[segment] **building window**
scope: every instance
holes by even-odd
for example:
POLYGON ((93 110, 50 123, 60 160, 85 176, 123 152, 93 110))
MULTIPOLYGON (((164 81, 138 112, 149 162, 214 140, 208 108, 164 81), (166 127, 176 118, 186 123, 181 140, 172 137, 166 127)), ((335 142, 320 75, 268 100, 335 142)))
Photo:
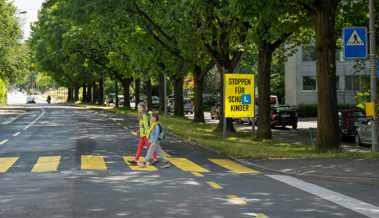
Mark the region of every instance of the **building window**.
POLYGON ((309 91, 316 90, 316 77, 314 76, 303 76, 303 90, 305 91, 309 91))
POLYGON ((359 75, 351 75, 345 77, 345 89, 349 91, 360 91, 366 88, 369 88, 369 76, 367 75, 357 76, 359 75))
POLYGON ((315 61, 316 59, 316 57, 315 46, 311 45, 306 45, 308 46, 303 46, 302 59, 304 61, 315 61))

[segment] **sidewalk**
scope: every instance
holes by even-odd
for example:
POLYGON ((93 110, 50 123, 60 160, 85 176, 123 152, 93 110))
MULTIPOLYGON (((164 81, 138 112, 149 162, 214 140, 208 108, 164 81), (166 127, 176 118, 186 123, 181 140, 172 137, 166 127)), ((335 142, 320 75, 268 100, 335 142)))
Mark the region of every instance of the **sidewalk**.
POLYGON ((268 171, 272 171, 299 176, 307 176, 334 179, 341 179, 365 181, 374 181, 379 184, 379 159, 371 160, 356 158, 323 158, 319 159, 292 159, 270 160, 251 160, 251 163, 259 167, 268 171))

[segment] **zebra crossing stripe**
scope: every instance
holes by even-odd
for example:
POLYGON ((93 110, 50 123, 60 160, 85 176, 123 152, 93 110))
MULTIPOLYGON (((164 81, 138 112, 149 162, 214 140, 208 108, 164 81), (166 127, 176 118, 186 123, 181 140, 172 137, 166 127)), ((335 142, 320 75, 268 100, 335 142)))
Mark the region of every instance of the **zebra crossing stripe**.
POLYGON ((4 173, 7 172, 10 167, 14 165, 13 164, 20 158, 16 157, 8 157, 4 158, 0 158, 0 173, 4 173))
POLYGON ((82 155, 81 158, 81 169, 84 170, 99 170, 103 171, 107 170, 107 167, 105 163, 104 158, 103 156, 86 155, 82 155))
POLYGON ((32 172, 40 173, 47 172, 54 172, 58 170, 58 168, 61 158, 61 156, 41 156, 43 157, 39 157, 37 161, 32 170, 32 172))

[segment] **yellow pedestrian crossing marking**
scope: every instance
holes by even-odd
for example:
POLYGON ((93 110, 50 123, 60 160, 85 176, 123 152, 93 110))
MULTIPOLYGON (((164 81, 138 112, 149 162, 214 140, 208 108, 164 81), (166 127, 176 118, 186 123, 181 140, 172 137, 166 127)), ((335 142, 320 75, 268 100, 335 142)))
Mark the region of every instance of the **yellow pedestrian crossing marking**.
POLYGON ((107 170, 107 167, 105 163, 104 158, 103 156, 86 155, 82 155, 81 158, 81 169, 84 170, 107 170))
POLYGON ((178 168, 184 171, 191 172, 206 173, 210 172, 208 170, 189 160, 185 158, 167 158, 168 162, 169 161, 178 168))
POLYGON ((171 157, 171 155, 165 151, 163 151, 165 158, 171 157))
POLYGON ((262 213, 255 213, 255 217, 258 218, 269 218, 266 214, 262 213))
POLYGON ((192 172, 190 173, 197 177, 204 177, 204 175, 198 172, 192 172))
POLYGON ((257 218, 268 218, 270 217, 263 213, 244 213, 244 215, 245 215, 257 218))
POLYGON ((42 172, 52 172, 57 171, 61 158, 60 156, 42 156, 44 157, 39 157, 39 158, 33 168, 32 171, 33 172, 41 173, 42 172))
MULTIPOLYGON (((156 167, 151 165, 149 166, 142 167, 137 165, 136 166, 132 165, 129 164, 128 161, 131 161, 135 159, 135 157, 133 156, 124 156, 123 158, 125 162, 128 166, 131 169, 137 171, 156 171, 157 169, 156 167)), ((142 157, 140 157, 140 161, 144 161, 144 158, 142 157)))
POLYGON ((246 200, 242 198, 235 195, 228 195, 227 198, 228 196, 228 201, 230 204, 239 205, 245 205, 247 204, 246 200))
POLYGON ((233 161, 226 159, 208 159, 212 162, 235 173, 243 173, 258 174, 259 172, 255 170, 244 166, 233 161))
POLYGON ((8 171, 8 170, 18 159, 18 157, 9 157, 5 158, 0 158, 0 173, 4 173, 8 171))
POLYGON ((223 189, 220 185, 214 182, 209 182, 211 181, 207 182, 208 185, 214 189, 220 190, 223 189))

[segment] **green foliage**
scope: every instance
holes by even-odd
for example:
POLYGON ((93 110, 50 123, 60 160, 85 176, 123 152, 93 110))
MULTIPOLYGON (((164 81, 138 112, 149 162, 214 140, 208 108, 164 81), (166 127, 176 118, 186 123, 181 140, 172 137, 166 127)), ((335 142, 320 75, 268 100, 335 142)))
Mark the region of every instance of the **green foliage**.
POLYGON ((7 86, 6 82, 2 79, 0 77, 0 104, 6 104, 7 96, 7 86))
POLYGON ((18 78, 25 72, 25 67, 27 59, 24 55, 27 51, 23 45, 19 44, 18 40, 19 40, 21 36, 21 32, 20 28, 19 21, 16 15, 16 8, 13 3, 5 0, 0 0, 0 60, 0 79, 6 80, 10 82, 14 82, 18 78))

